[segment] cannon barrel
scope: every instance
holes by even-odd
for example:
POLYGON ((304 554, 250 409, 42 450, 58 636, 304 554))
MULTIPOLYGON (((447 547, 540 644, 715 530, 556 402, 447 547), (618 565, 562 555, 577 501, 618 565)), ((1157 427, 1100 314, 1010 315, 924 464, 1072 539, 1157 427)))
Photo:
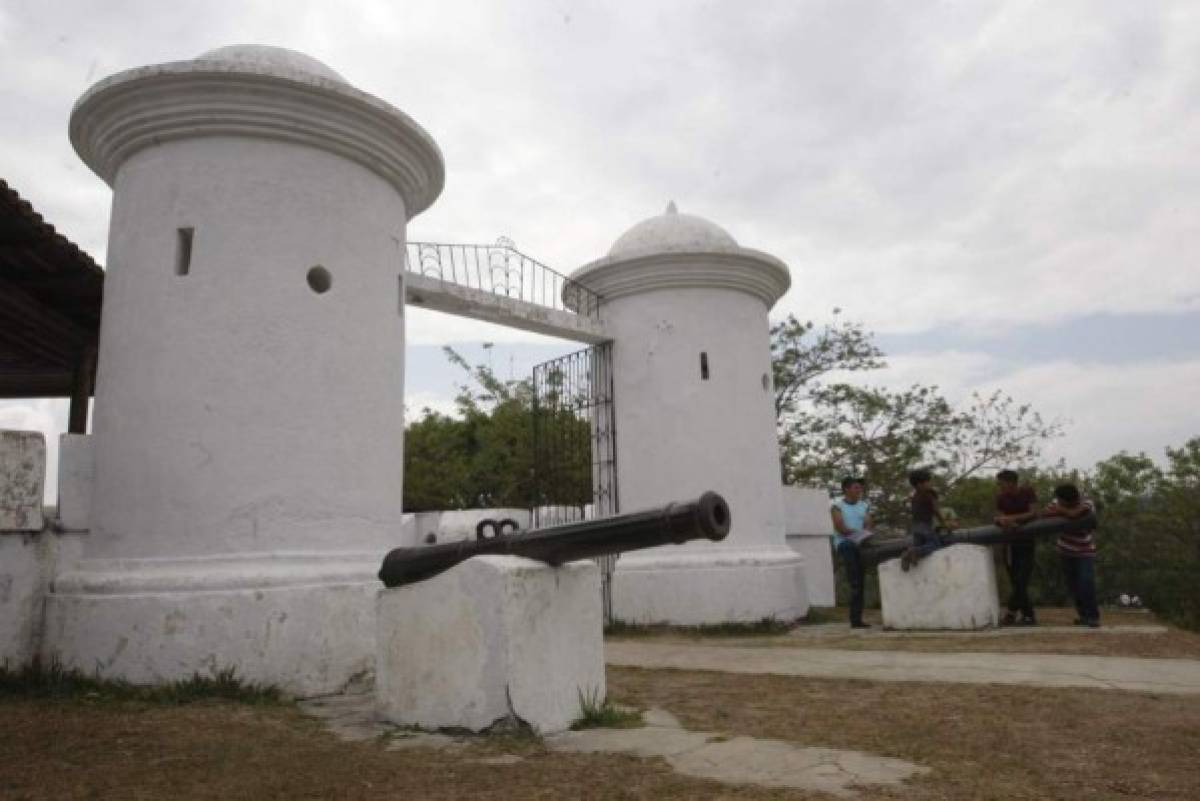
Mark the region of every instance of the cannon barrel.
POLYGON ((664 507, 605 518, 577 522, 482 540, 454 542, 424 547, 394 549, 386 555, 378 575, 387 587, 396 587, 430 578, 473 556, 505 554, 522 556, 542 561, 556 566, 569 561, 701 539, 720 541, 729 533, 731 518, 729 507, 722 497, 714 492, 705 492, 695 501, 668 504, 664 507))
MULTIPOLYGON (((1078 518, 1050 517, 1037 519, 1016 527, 1004 528, 993 525, 958 530, 942 534, 942 540, 945 545, 968 543, 984 545, 1020 542, 1072 532, 1094 529, 1098 523, 1095 514, 1090 512, 1078 518)), ((860 555, 865 563, 872 564, 900 556, 911 543, 909 538, 865 542, 860 548, 860 555)))

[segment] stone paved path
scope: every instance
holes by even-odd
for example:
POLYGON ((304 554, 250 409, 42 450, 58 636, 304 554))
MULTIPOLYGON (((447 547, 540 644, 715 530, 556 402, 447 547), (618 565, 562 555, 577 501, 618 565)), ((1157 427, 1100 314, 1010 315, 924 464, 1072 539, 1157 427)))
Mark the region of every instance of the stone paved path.
MULTIPOLYGON (((1032 635, 1055 635, 1075 637, 1102 637, 1112 635, 1164 635, 1170 630, 1164 625, 1105 625, 1095 629, 1069 625, 1040 625, 1036 627, 1009 627, 991 628, 974 631, 895 631, 882 629, 876 626, 869 629, 849 629, 844 622, 797 626, 782 636, 801 641, 834 638, 841 639, 848 638, 872 640, 919 639, 971 640, 975 639, 1020 638, 1032 635)), ((731 638, 726 642, 733 642, 736 638, 731 638)))
POLYGON ((1174 694, 1200 694, 1200 660, 1033 654, 977 653, 926 653, 891 651, 867 651, 793 647, 756 647, 634 641, 610 641, 604 646, 608 665, 659 669, 668 668, 750 674, 764 674, 894 681, 1013 684, 1052 687, 1083 687, 1174 694))
POLYGON ((545 737, 545 743, 551 750, 578 753, 629 753, 643 757, 662 757, 673 769, 681 774, 733 784, 813 790, 844 798, 858 797, 854 788, 900 784, 907 778, 929 772, 928 768, 898 759, 849 750, 802 746, 785 741, 685 730, 674 717, 662 710, 648 710, 643 716, 645 727, 632 729, 593 729, 566 732, 545 737))
MULTIPOLYGON (((643 716, 645 727, 629 729, 601 728, 547 735, 543 740, 550 750, 567 753, 626 753, 644 757, 662 757, 678 773, 727 783, 815 790, 846 799, 858 796, 854 788, 901 784, 905 779, 928 772, 928 768, 902 760, 855 751, 817 747, 805 747, 784 741, 685 730, 673 716, 663 710, 648 710, 643 716)), ((475 737, 402 729, 381 719, 376 713, 373 693, 363 691, 300 701, 301 710, 321 720, 337 738, 347 742, 384 741, 388 750, 427 748, 464 753, 475 737)), ((472 759, 463 754, 468 761, 500 768, 520 764, 525 758, 511 753, 472 759)))

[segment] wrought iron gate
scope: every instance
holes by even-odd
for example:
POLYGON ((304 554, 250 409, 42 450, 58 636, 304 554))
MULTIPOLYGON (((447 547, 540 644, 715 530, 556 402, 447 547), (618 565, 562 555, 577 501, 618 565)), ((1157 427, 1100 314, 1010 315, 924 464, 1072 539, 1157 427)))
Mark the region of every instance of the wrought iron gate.
MULTIPOLYGON (((534 504, 531 515, 534 527, 545 527, 578 520, 611 516, 619 512, 616 472, 616 448, 613 406, 612 343, 604 343, 534 366, 532 415, 534 504)), ((611 620, 611 576, 616 560, 614 556, 598 559, 602 573, 603 608, 606 622, 611 620)))

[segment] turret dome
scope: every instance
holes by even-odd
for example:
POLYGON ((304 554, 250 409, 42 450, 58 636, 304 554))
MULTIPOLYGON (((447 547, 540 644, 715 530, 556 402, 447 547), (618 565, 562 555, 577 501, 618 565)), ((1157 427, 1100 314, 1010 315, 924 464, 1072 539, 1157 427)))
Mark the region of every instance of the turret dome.
POLYGON ((738 247, 736 240, 720 226, 700 216, 679 213, 673 200, 664 213, 639 222, 618 238, 609 250, 608 257, 620 257, 662 252, 697 252, 722 251, 738 247))
POLYGON ((234 66, 243 65, 257 71, 289 77, 297 73, 320 78, 337 83, 348 85, 348 81, 338 73, 320 61, 301 52, 281 47, 255 44, 238 44, 209 50, 196 57, 195 61, 207 61, 224 62, 234 66))

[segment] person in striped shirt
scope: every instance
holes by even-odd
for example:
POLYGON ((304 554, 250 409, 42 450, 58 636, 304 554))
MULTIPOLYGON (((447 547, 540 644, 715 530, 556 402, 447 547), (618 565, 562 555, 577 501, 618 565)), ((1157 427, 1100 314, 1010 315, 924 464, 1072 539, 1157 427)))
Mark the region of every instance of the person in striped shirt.
MULTIPOLYGON (((1097 627, 1101 624, 1095 589, 1095 564, 1096 549, 1093 530, 1087 530, 1061 534, 1058 538, 1056 544, 1066 583, 1075 605, 1078 615, 1075 624, 1097 627)), ((1062 484, 1055 488, 1053 499, 1042 513, 1043 517, 1055 517, 1078 518, 1093 511, 1092 503, 1084 498, 1074 484, 1062 484)))

